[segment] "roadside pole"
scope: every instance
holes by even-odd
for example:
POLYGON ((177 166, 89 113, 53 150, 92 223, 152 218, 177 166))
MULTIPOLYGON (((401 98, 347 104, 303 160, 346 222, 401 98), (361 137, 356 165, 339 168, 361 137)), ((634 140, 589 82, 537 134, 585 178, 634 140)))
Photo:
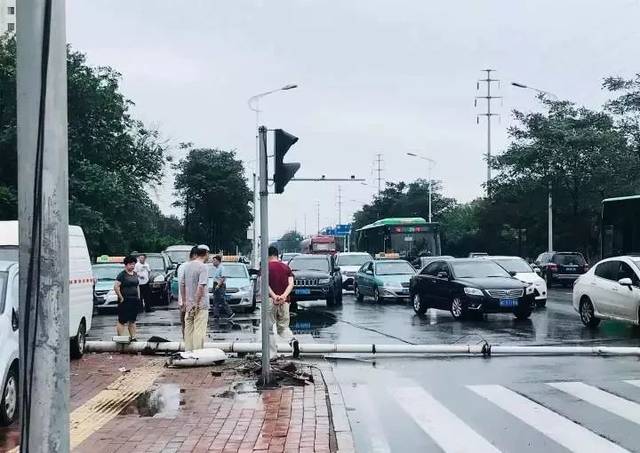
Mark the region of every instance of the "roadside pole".
POLYGON ((267 129, 262 125, 258 130, 259 134, 259 172, 260 194, 260 236, 262 239, 260 243, 261 301, 261 324, 262 373, 262 384, 266 386, 271 383, 270 357, 270 337, 273 327, 270 321, 271 302, 269 298, 268 253, 268 182, 267 135, 267 129))
POLYGON ((20 378, 21 452, 69 452, 69 375, 68 196, 67 74, 66 67, 65 2, 49 0, 21 0, 17 21, 17 106, 20 267, 20 378))

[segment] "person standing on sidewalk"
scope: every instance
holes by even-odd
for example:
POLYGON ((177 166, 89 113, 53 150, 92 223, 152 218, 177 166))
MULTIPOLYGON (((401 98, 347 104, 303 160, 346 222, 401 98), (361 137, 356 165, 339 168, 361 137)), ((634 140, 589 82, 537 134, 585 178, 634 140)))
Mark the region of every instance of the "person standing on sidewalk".
POLYGON ((226 289, 224 273, 224 267, 222 264, 222 257, 219 255, 215 255, 212 260, 213 266, 212 274, 213 282, 213 316, 217 319, 224 319, 222 318, 230 319, 235 315, 225 300, 225 295, 226 289))
POLYGON ((148 263, 146 263, 146 255, 140 254, 134 268, 134 271, 138 276, 140 292, 143 308, 145 312, 150 312, 154 311, 151 305, 151 289, 149 283, 151 269, 148 263))
POLYGON ((189 256, 188 261, 183 263, 179 265, 177 270, 178 288, 178 306, 180 313, 181 328, 183 340, 184 340, 185 324, 185 306, 183 302, 182 293, 182 289, 181 282, 184 275, 184 267, 186 263, 192 261, 196 256, 197 250, 197 246, 194 246, 191 250, 189 256))
MULTIPOLYGON (((272 303, 270 308, 270 326, 266 326, 270 329, 270 334, 273 332, 273 324, 275 323, 278 336, 288 341, 293 350, 293 355, 296 359, 299 355, 299 345, 298 341, 294 336, 289 326, 290 322, 289 303, 290 305, 290 295, 294 287, 294 278, 290 267, 279 259, 279 250, 272 245, 268 250, 269 259, 268 263, 269 283, 269 295, 272 303)), ((270 346, 272 357, 277 353, 277 346, 275 337, 270 335, 270 346)))
POLYGON ((182 300, 185 312, 185 330, 184 335, 185 351, 191 351, 195 349, 202 349, 207 330, 209 304, 208 289, 208 270, 205 264, 208 260, 209 256, 209 248, 205 245, 198 245, 196 251, 196 256, 192 261, 183 264, 184 268, 184 272, 180 281, 180 285, 182 293, 182 300))
POLYGON ((132 256, 127 256, 123 262, 125 269, 118 274, 114 286, 114 290, 118 298, 118 308, 117 335, 124 336, 127 329, 130 337, 130 341, 136 341, 136 322, 139 309, 140 297, 139 280, 134 270, 137 259, 132 256))

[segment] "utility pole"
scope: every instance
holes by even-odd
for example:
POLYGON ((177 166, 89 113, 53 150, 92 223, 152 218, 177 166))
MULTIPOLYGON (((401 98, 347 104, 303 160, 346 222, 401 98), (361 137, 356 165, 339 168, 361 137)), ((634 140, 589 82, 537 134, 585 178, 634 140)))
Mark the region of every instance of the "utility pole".
POLYGON ((268 166, 267 152, 267 130, 264 126, 260 126, 258 130, 259 136, 259 157, 260 207, 260 226, 261 230, 260 235, 262 239, 260 242, 261 302, 261 325, 262 373, 262 383, 265 387, 271 383, 270 356, 270 338, 272 334, 273 327, 270 321, 271 303, 269 296, 268 255, 268 173, 267 164, 268 166))
POLYGON ((501 96, 493 96, 491 92, 492 83, 496 82, 500 83, 499 79, 491 79, 491 73, 495 71, 491 69, 484 69, 483 72, 486 72, 486 79, 480 79, 477 83, 477 90, 480 90, 480 83, 486 83, 487 91, 485 96, 476 96, 475 102, 475 106, 477 106, 477 99, 486 99, 487 109, 486 113, 477 114, 477 121, 479 124, 479 116, 486 116, 487 120, 487 190, 487 196, 490 197, 491 167, 491 120, 492 116, 498 116, 498 114, 492 112, 491 108, 493 99, 501 99, 501 96))
POLYGON ((308 214, 304 213, 304 237, 306 237, 307 233, 307 215, 308 214))
POLYGON ((382 164, 383 160, 382 159, 382 154, 378 153, 377 155, 376 153, 376 166, 377 178, 376 176, 378 191, 378 196, 380 196, 382 184, 382 170, 383 172, 382 164))
POLYGON ((69 431, 69 288, 68 168, 67 91, 65 2, 48 0, 22 0, 17 20, 17 105, 19 220, 20 264, 19 315, 20 353, 20 381, 21 451, 33 453, 70 452, 69 431))

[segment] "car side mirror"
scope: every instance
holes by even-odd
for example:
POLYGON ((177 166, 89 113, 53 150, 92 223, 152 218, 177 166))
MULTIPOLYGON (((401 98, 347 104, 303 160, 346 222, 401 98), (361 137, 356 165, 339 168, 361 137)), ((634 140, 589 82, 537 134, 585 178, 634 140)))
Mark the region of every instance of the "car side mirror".
POLYGON ((19 318, 16 312, 15 308, 12 308, 12 327, 13 331, 17 331, 19 328, 19 318))
POLYGON ((260 274, 260 270, 258 269, 250 269, 248 270, 249 274, 252 278, 255 277, 257 278, 260 274))
POLYGON ((518 272, 513 271, 509 271, 509 275, 513 277, 515 277, 517 273, 518 272))
POLYGON ((334 272, 340 272, 341 268, 339 266, 335 266, 337 267, 334 267, 334 272))
POLYGON ((365 273, 369 275, 373 275, 373 271, 369 270, 366 270, 365 273))
POLYGON ((444 279, 449 279, 449 274, 446 272, 440 272, 437 274, 437 278, 444 279))
POLYGON ((252 274, 254 275, 250 275, 250 280, 255 281, 257 281, 258 277, 258 275, 256 274, 252 274))
POLYGON ((633 285, 633 283, 631 278, 623 278, 617 281, 622 286, 626 286, 630 288, 630 290, 633 285))

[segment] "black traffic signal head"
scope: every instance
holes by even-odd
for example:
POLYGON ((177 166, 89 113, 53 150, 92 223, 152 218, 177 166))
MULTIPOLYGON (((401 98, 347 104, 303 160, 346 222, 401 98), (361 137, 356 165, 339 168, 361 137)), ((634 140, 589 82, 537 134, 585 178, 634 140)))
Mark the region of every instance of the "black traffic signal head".
POLYGON ((279 194, 283 192, 286 185, 293 177, 300 167, 300 163, 294 162, 288 163, 284 163, 283 159, 289 148, 295 144, 298 140, 298 138, 281 129, 275 129, 274 134, 275 161, 274 178, 275 193, 279 194))

